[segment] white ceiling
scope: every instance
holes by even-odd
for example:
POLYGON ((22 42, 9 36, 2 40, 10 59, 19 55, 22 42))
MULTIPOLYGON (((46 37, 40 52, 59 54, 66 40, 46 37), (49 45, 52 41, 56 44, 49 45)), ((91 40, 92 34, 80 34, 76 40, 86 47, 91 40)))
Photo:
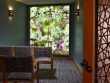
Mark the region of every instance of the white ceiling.
POLYGON ((15 0, 18 2, 28 5, 32 5, 45 4, 60 4, 64 3, 64 4, 68 3, 72 3, 76 0, 15 0))

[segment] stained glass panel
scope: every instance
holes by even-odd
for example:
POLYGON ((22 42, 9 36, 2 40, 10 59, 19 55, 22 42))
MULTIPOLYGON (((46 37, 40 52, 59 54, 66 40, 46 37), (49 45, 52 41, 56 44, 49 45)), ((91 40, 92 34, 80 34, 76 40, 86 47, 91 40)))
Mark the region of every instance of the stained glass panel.
POLYGON ((52 48, 53 54, 58 55, 69 55, 69 6, 67 5, 63 6, 41 6, 31 7, 30 10, 30 45, 41 46, 51 46, 52 48))

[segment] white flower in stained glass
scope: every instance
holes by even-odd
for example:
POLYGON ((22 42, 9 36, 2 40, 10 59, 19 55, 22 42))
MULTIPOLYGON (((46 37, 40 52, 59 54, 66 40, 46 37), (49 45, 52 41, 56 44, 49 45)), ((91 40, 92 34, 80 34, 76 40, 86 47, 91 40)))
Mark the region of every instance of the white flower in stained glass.
POLYGON ((63 10, 68 11, 69 11, 69 6, 65 6, 64 5, 63 10))
POLYGON ((38 35, 34 32, 30 34, 31 39, 32 38, 36 38, 37 36, 38 35))
POLYGON ((41 25, 36 25, 36 29, 39 30, 42 28, 41 25))
POLYGON ((30 17, 32 17, 36 15, 36 7, 32 7, 30 10, 30 17))

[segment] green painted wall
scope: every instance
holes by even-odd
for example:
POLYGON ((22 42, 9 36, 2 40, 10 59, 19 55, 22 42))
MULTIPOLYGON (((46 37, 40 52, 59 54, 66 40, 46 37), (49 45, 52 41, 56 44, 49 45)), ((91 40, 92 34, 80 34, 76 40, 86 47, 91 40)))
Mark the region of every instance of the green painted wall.
POLYGON ((14 0, 11 0, 12 1, 14 2, 10 4, 14 6, 14 16, 12 21, 9 21, 8 14, 8 5, 11 3, 9 2, 10 0, 0 0, 0 12, 1 10, 0 15, 0 46, 3 45, 25 45, 26 43, 25 39, 26 40, 25 30, 26 32, 26 6, 22 4, 18 3, 14 0))
POLYGON ((74 15, 75 9, 77 9, 77 3, 78 5, 77 1, 74 3, 71 9, 74 10, 72 12, 71 19, 72 17, 71 22, 74 22, 72 23, 71 24, 71 36, 70 34, 71 40, 71 44, 70 48, 71 50, 71 54, 76 60, 79 64, 82 62, 83 56, 83 10, 82 12, 83 8, 83 1, 82 0, 78 1, 80 2, 79 9, 80 7, 80 14, 79 19, 78 21, 78 17, 74 15))
MULTIPOLYGON (((27 29, 26 25, 30 25, 29 24, 26 19, 27 17, 27 11, 26 11, 27 9, 25 5, 15 2, 15 0, 12 1, 14 1, 13 5, 14 3, 14 16, 12 21, 10 22, 8 18, 8 1, 10 0, 1 0, 0 3, 0 12, 1 10, 0 15, 0 46, 3 45, 27 45, 29 36, 28 32, 27 34, 28 29, 27 29)), ((77 61, 78 61, 79 65, 82 60, 83 44, 83 25, 82 18, 83 20, 82 14, 80 14, 80 18, 78 23, 77 17, 74 15, 74 11, 76 8, 77 3, 73 3, 72 5, 71 3, 71 9, 70 13, 71 11, 70 20, 71 20, 70 23, 70 55, 74 56, 77 61)), ((80 1, 80 10, 82 13, 82 4, 81 0, 80 1)))

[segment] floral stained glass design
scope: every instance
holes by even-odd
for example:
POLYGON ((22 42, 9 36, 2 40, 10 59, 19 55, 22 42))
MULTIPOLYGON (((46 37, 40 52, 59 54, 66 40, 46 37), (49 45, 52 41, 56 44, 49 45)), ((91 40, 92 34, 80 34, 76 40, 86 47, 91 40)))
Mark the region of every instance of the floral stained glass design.
POLYGON ((67 5, 63 6, 43 6, 31 7, 30 10, 30 45, 41 46, 48 46, 52 47, 52 50, 53 54, 58 55, 69 55, 69 6, 67 5))

